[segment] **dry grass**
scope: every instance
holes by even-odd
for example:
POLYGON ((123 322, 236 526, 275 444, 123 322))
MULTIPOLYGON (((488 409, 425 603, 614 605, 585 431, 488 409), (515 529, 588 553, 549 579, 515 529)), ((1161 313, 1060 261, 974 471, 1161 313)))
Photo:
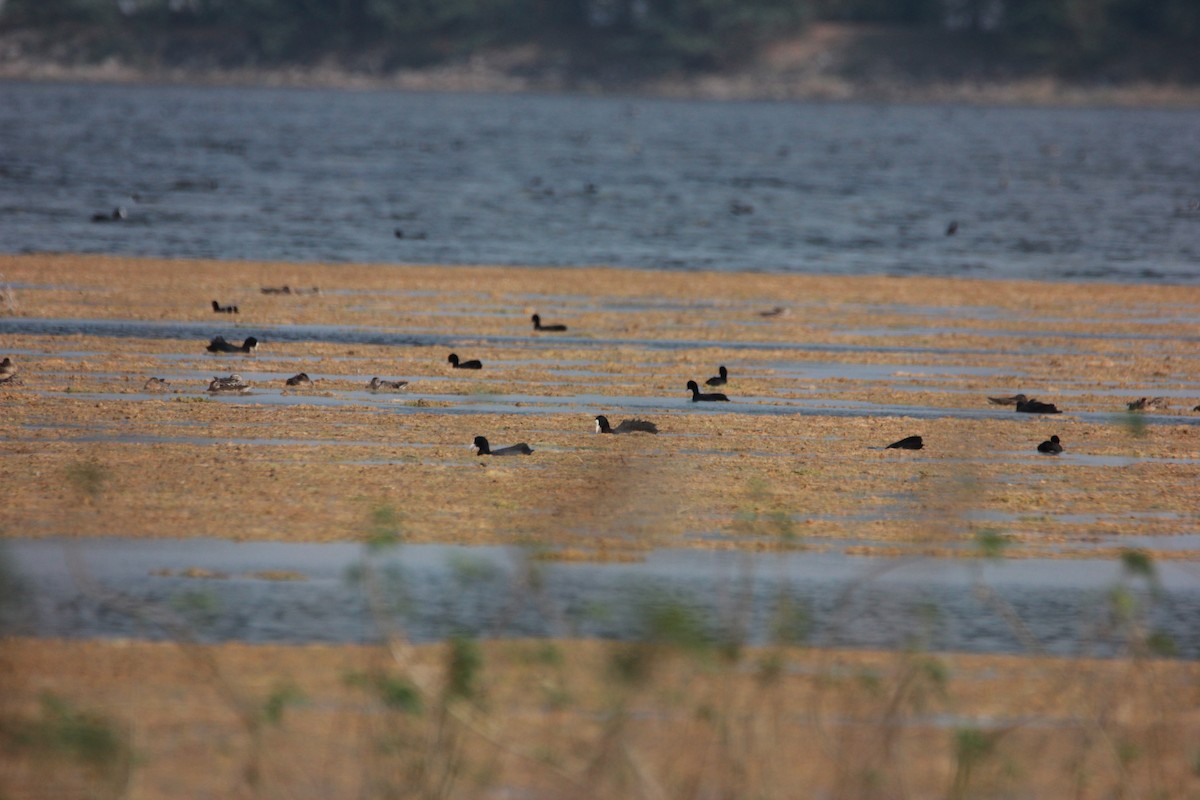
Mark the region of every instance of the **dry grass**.
POLYGON ((135 642, 3 641, 0 660, 8 684, 0 708, 8 756, 0 764, 0 786, 7 797, 372 797, 487 798, 508 796, 601 798, 656 797, 1188 797, 1200 792, 1196 743, 1200 737, 1200 666, 1143 659, 1101 661, 1014 657, 719 647, 690 637, 682 620, 655 641, 638 644, 519 641, 424 646, 192 646, 135 642), (36 698, 49 696, 109 731, 109 758, 90 761, 86 751, 29 739, 28 732, 47 723, 36 698))

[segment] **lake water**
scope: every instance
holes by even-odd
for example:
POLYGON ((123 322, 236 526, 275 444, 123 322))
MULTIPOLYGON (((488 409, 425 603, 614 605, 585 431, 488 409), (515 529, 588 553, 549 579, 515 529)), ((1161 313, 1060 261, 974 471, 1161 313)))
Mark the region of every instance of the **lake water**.
MULTIPOLYGON (((1003 109, 832 104, 686 102, 640 99, 198 88, 0 84, 0 253, 50 251, 294 261, 620 265, 661 269, 917 275, 1200 283, 1200 112, 1003 109), (91 221, 118 205, 128 210, 122 222, 91 221)), ((1059 654, 1121 653, 1127 641, 1109 626, 1111 587, 1129 582, 1113 561, 1024 561, 1008 565, 877 559, 807 552, 765 558, 727 552, 654 552, 641 564, 532 564, 516 549, 407 547, 382 568, 402 575, 400 624, 423 641, 456 633, 637 638, 657 606, 681 604, 715 627, 735 623, 748 640, 765 641, 782 595, 802 608, 812 644, 1028 652, 1030 647, 977 591, 984 586, 1027 623, 1039 648, 1059 654)), ((24 587, 13 605, 0 590, 0 631, 59 636, 171 636, 182 625, 202 638, 260 641, 365 641, 379 635, 379 615, 344 574, 364 559, 360 546, 103 541, 80 543, 7 541, 0 553, 24 587), (295 571, 298 581, 267 580, 254 570, 295 571), (180 574, 194 567, 223 577, 206 581, 180 574)), ((1200 594, 1190 565, 1163 567, 1167 595, 1135 586, 1147 603, 1147 624, 1168 634, 1186 658, 1200 658, 1200 594)), ((0 334, 90 335, 204 341, 210 323, 14 318, 0 319, 0 334)), ((640 398, 506 396, 439 398, 450 413, 536 413, 605 406, 637 413, 670 407, 640 398)), ((257 330, 272 340, 449 346, 454 336, 345 327, 276 325, 257 330)), ((824 402, 813 413, 866 416, 1011 415, 991 408, 956 410, 824 402)), ((277 391, 231 400, 238 403, 384 402, 360 392, 341 398, 285 397, 277 391)), ((808 413, 812 399, 799 396, 736 408, 743 413, 808 413)), ((774 345, 783 366, 812 377, 816 364, 794 365, 800 346, 774 345)), ((528 359, 539 354, 525 337, 479 339, 495 346, 520 342, 528 359)), ((935 367, 949 351, 924 345, 914 352, 935 367)), ((571 346, 596 353, 615 342, 582 338, 571 346)), ((1195 416, 1161 414, 1151 422, 1194 425, 1195 416)), ((762 348, 731 331, 724 347, 762 348)), ((707 342, 648 342, 643 347, 688 348, 707 342)), ((1157 395, 1194 391, 1176 378, 1157 395)), ((887 343, 826 348, 888 350, 887 343)))
POLYGON ((0 84, 0 252, 62 251, 181 257, 345 262, 567 265, 605 264, 663 269, 878 274, 1194 283, 1200 280, 1200 112, 679 101, 648 99, 214 88, 0 84), (94 223, 91 217, 120 206, 128 211, 122 223, 94 223))
POLYGON ((659 549, 637 563, 539 562, 524 548, 412 545, 374 550, 355 543, 297 544, 211 540, 16 540, 0 546, 0 633, 74 637, 196 638, 207 641, 296 642, 360 642, 377 640, 388 630, 399 630, 418 642, 465 634, 489 637, 543 636, 639 639, 656 635, 655 620, 687 614, 710 638, 765 643, 786 632, 792 640, 819 646, 887 648, 917 647, 958 651, 1110 656, 1125 653, 1137 636, 1151 629, 1169 638, 1182 658, 1200 659, 1200 591, 1190 566, 1161 563, 1152 582, 1125 574, 1115 560, 882 559, 806 551, 767 553, 659 549), (1120 588, 1134 598, 1129 622, 1114 623, 1112 592, 1120 588), (371 575, 369 593, 354 575, 371 575))

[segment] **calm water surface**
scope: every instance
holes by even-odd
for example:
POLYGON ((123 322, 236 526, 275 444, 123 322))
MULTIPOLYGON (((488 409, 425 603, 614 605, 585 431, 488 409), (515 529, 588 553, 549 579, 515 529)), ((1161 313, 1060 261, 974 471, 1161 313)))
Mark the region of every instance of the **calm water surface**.
POLYGON ((844 105, 809 103, 728 103, 558 96, 501 96, 257 89, 3 84, 0 92, 0 252, 65 251, 163 256, 392 263, 606 264, 684 270, 702 269, 845 274, 901 274, 1194 283, 1200 280, 1200 112, 844 105), (98 224, 90 217, 120 205, 129 211, 125 222, 98 224))
POLYGON ((1181 657, 1200 659, 1200 588, 1191 565, 1160 564, 1154 581, 1129 576, 1112 560, 985 562, 968 559, 883 559, 814 552, 760 554, 693 550, 658 550, 637 564, 536 562, 524 548, 414 545, 375 551, 354 543, 300 544, 206 540, 16 540, 0 547, 0 565, 19 574, 15 590, 1 569, 0 634, 82 637, 197 638, 208 641, 297 642, 356 642, 377 640, 385 629, 396 626, 418 642, 465 634, 490 637, 554 636, 637 639, 654 634, 653 621, 670 608, 694 617, 709 637, 765 643, 781 633, 812 645, 880 648, 919 646, 940 650, 1104 656, 1125 653, 1139 625, 1169 636, 1181 657), (1135 617, 1127 624, 1114 624, 1112 592, 1119 588, 1131 594, 1135 617), (372 606, 359 579, 366 569, 372 576, 378 602, 372 606))
MULTIPOLYGON (((319 91, 0 84, 0 253, 62 251, 181 257, 387 263, 609 264, 664 269, 1200 283, 1200 112, 1002 109, 319 91), (95 223, 91 216, 120 206, 129 214, 123 222, 95 223)), ((1046 651, 1066 654, 1122 652, 1121 634, 1107 629, 1109 591, 1126 579, 1109 563, 1021 563, 974 572, 943 563, 887 565, 808 552, 769 561, 725 553, 655 553, 639 565, 537 565, 507 551, 405 548, 399 564, 402 623, 421 640, 454 634, 636 637, 654 605, 680 603, 718 625, 737 609, 747 637, 763 641, 781 595, 793 597, 809 616, 808 642, 835 645, 1025 651, 1005 618, 979 599, 979 576, 1025 620, 1046 651), (532 594, 525 577, 535 571, 543 588, 532 594)), ((358 546, 291 546, 103 541, 72 546, 42 541, 10 544, 0 553, 24 585, 14 606, 0 596, 0 629, 46 636, 169 636, 147 613, 172 615, 205 638, 262 641, 362 641, 378 635, 378 620, 344 572, 363 559, 358 546), (263 580, 253 569, 293 570, 300 582, 263 580), (193 566, 229 574, 204 582, 177 574, 193 566)), ((1187 658, 1199 658, 1197 577, 1190 566, 1167 573, 1169 595, 1146 594, 1152 627, 1167 632, 1187 658)), ((0 333, 205 338, 187 323, 0 319, 0 333)), ((274 327, 279 339, 448 345, 430 334, 274 327)), ((837 409, 820 413, 922 415, 905 407, 837 409)))

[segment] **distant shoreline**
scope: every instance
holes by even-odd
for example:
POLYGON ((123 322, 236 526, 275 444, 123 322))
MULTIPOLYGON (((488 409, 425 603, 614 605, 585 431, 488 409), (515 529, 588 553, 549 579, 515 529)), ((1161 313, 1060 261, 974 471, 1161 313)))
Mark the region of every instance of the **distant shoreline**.
POLYGON ((960 55, 937 53, 936 42, 913 40, 855 26, 822 24, 812 26, 803 35, 769 44, 742 65, 720 72, 672 72, 656 74, 597 75, 573 70, 553 54, 532 45, 488 49, 433 65, 380 72, 353 69, 330 56, 310 65, 216 67, 210 64, 132 64, 113 56, 99 63, 73 62, 36 44, 0 38, 0 82, 142 84, 428 92, 572 94, 739 101, 802 101, 1005 106, 1200 109, 1200 85, 1132 77, 1118 81, 1067 80, 1053 75, 1022 72, 1020 64, 998 62, 965 63, 960 55), (936 53, 918 68, 908 62, 932 50, 936 53))
POLYGON ((699 76, 671 76, 618 86, 531 80, 465 65, 401 71, 389 76, 373 76, 325 67, 251 68, 211 71, 170 68, 147 70, 115 64, 82 67, 43 63, 0 64, 0 83, 60 83, 342 90, 514 94, 576 94, 742 102, 848 102, 919 105, 946 105, 1200 109, 1200 88, 1171 84, 1144 83, 1102 86, 1075 84, 1048 77, 1001 82, 949 81, 918 85, 910 83, 855 83, 838 79, 807 80, 747 73, 699 76))

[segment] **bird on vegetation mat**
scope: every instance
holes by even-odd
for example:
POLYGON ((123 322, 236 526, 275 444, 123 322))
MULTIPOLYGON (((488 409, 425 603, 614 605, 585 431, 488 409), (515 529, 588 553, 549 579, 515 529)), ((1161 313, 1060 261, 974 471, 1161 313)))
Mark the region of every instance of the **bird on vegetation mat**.
POLYGON ((387 380, 382 380, 377 377, 373 377, 366 387, 372 392, 385 391, 395 391, 402 390, 408 386, 408 381, 402 380, 391 381, 387 380))
POLYGON ((1165 410, 1169 409, 1169 401, 1163 397, 1154 397, 1150 398, 1142 397, 1137 400, 1127 403, 1127 409, 1130 411, 1155 410, 1165 410))
POLYGON ((470 369, 477 370, 482 368, 482 362, 478 360, 474 360, 460 361, 459 356, 452 352, 448 357, 448 361, 454 368, 461 369, 470 369))
POLYGON ((700 393, 698 384, 694 380, 690 380, 687 384, 686 388, 692 392, 692 402, 699 402, 729 401, 729 399, 724 393, 700 393))
POLYGON ((711 386, 719 386, 727 384, 728 372, 726 367, 723 365, 718 368, 719 374, 706 380, 706 385, 711 386))
POLYGON ((226 377, 215 377, 209 384, 207 391, 211 393, 236 393, 243 394, 249 392, 249 385, 239 374, 232 374, 226 377))
POLYGON ((506 456, 511 455, 527 455, 533 452, 532 448, 526 443, 521 443, 493 450, 490 447, 488 440, 482 436, 475 436, 472 447, 478 455, 506 456))
POLYGON ((656 424, 649 421, 637 419, 624 420, 613 428, 605 415, 597 415, 595 419, 597 433, 603 434, 607 433, 614 434, 619 434, 635 432, 644 432, 654 434, 659 433, 656 424))
POLYGON ((249 353, 257 349, 258 345, 258 340, 252 336, 246 338, 241 345, 236 345, 227 341, 221 336, 218 335, 212 339, 205 349, 212 353, 249 353))
POLYGON ((1031 398, 1018 400, 1016 404, 1016 411, 1022 413, 1045 414, 1057 414, 1062 413, 1055 404, 1043 402, 1031 398))
POLYGON ((1063 450, 1059 436, 1053 434, 1050 439, 1039 444, 1037 448, 1040 453, 1047 454, 1060 454, 1063 450))
POLYGON ((565 332, 568 326, 561 324, 557 324, 543 325, 540 316, 536 313, 532 315, 531 320, 535 331, 550 332, 565 332))
POLYGON ((1040 401, 1028 397, 1022 393, 1010 396, 994 397, 988 396, 989 403, 1001 405, 1014 405, 1017 412, 1028 413, 1056 414, 1061 412, 1054 404, 1040 401))

